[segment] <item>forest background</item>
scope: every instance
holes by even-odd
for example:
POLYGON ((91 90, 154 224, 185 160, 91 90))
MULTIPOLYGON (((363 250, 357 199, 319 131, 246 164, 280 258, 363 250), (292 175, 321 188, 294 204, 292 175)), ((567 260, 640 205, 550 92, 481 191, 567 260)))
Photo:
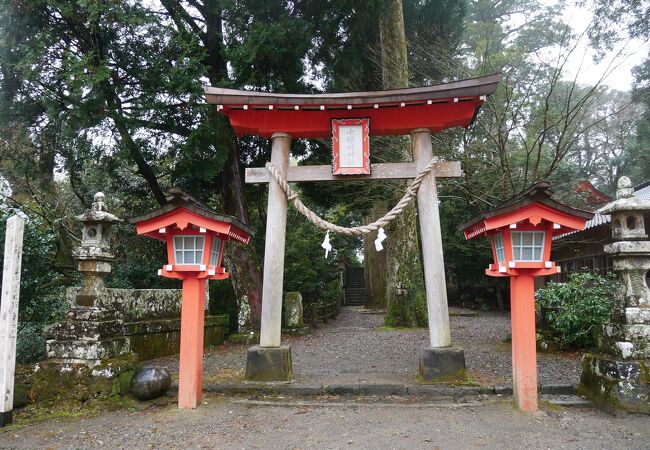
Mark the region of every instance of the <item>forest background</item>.
MULTIPOLYGON (((258 321, 261 301, 261 270, 266 212, 266 185, 244 185, 242 168, 263 166, 270 156, 270 141, 256 138, 235 138, 227 122, 203 98, 202 85, 277 92, 338 92, 427 85, 501 72, 504 78, 469 129, 455 129, 434 135, 434 152, 446 159, 462 161, 464 178, 439 183, 441 219, 450 302, 494 302, 499 287, 482 275, 489 256, 485 242, 465 242, 455 227, 481 210, 488 209, 539 179, 549 180, 559 199, 584 207, 584 195, 575 191, 579 181, 587 180, 611 195, 618 177, 625 174, 638 182, 650 180, 650 57, 631 50, 650 38, 650 4, 639 0, 595 0, 579 2, 511 0, 150 0, 2 0, 0 7, 0 166, 3 220, 18 210, 27 217, 18 345, 19 359, 24 362, 43 357, 42 328, 65 312, 64 289, 80 281, 70 252, 80 238, 74 216, 90 206, 94 192, 105 192, 109 211, 125 219, 163 204, 166 190, 176 185, 217 210, 237 216, 257 230, 252 246, 227 245, 225 266, 232 275, 230 282, 211 283, 211 308, 235 320, 238 300, 246 295, 258 321), (633 89, 619 90, 609 87, 609 75, 634 58, 633 89), (594 15, 587 28, 573 29, 565 11, 578 6, 594 15), (595 66, 585 54, 588 48, 601 64, 595 66), (581 82, 584 70, 589 70, 591 83, 581 82)), ((407 226, 389 227, 387 255, 373 255, 360 240, 333 235, 334 254, 325 260, 320 244, 324 234, 289 208, 284 290, 301 292, 308 303, 336 295, 337 260, 344 258, 355 264, 363 253, 367 264, 387 265, 418 253, 417 245, 402 249, 396 247, 401 241, 416 242, 415 209, 403 219, 407 226)), ((299 185, 300 196, 318 213, 339 225, 357 225, 391 207, 402 194, 403 183, 381 182, 299 185)), ((176 283, 155 275, 165 259, 163 245, 136 237, 133 227, 119 224, 113 239, 117 258, 107 286, 135 288, 178 287, 176 283)), ((291 157, 302 164, 328 164, 331 160, 330 142, 301 140, 292 142, 291 157)), ((408 140, 372 138, 372 162, 408 160, 408 140)), ((422 325, 421 269, 415 264, 415 274, 404 275, 415 295, 408 323, 422 325)), ((369 299, 374 306, 391 305, 391 293, 401 274, 388 274, 387 295, 369 299)))

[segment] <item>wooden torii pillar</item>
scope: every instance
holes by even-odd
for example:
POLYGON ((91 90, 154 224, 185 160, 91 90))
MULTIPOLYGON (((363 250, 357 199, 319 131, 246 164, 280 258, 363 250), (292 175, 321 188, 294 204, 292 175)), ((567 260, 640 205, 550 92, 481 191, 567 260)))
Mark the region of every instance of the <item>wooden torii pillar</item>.
MULTIPOLYGON (((265 93, 206 87, 205 95, 208 102, 216 105, 219 112, 228 116, 237 136, 250 135, 272 138, 271 162, 288 182, 344 181, 366 179, 413 179, 433 157, 431 133, 458 126, 469 127, 488 95, 494 92, 500 79, 500 73, 484 77, 433 86, 384 91, 310 95, 265 93), (333 176, 331 166, 288 166, 291 138, 331 138, 331 119, 370 118, 370 135, 412 135, 414 162, 371 165, 371 175, 355 175, 333 176)), ((465 369, 464 351, 451 345, 436 179, 462 176, 460 163, 439 161, 423 181, 418 192, 418 205, 421 233, 430 336, 430 346, 423 348, 420 360, 420 373, 425 380, 433 380, 457 375, 465 369)), ((264 168, 247 168, 246 183, 269 183, 269 191, 265 247, 260 344, 248 350, 247 378, 254 380, 287 380, 293 378, 290 347, 281 345, 281 320, 286 224, 287 200, 281 187, 264 168)))

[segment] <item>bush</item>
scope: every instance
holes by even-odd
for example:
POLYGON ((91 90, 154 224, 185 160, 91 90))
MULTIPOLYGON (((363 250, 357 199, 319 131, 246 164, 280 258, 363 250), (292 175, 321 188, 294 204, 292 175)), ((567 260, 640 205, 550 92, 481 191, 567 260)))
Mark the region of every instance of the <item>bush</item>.
POLYGON ((537 307, 548 309, 544 314, 544 318, 556 335, 560 346, 591 347, 596 345, 601 326, 609 317, 614 301, 614 297, 619 287, 619 282, 613 274, 605 277, 590 273, 571 274, 567 283, 551 283, 536 292, 537 307))

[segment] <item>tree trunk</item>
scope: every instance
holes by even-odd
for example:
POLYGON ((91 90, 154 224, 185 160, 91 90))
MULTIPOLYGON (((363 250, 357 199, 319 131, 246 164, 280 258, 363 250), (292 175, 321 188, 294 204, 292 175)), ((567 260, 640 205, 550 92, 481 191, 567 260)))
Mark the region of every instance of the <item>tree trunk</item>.
MULTIPOLYGON (((262 296, 262 276, 257 253, 254 245, 245 245, 230 243, 227 252, 223 252, 231 275, 232 284, 239 306, 245 295, 250 306, 252 324, 256 327, 260 324, 262 296)), ((229 142, 231 150, 228 158, 219 177, 219 184, 224 203, 224 211, 228 214, 235 216, 250 226, 250 220, 245 200, 243 179, 240 168, 239 157, 236 142, 229 142)), ((224 120, 219 117, 215 120, 224 120)))
POLYGON ((383 88, 386 89, 403 88, 408 87, 409 80, 408 71, 407 51, 404 24, 402 0, 385 0, 385 6, 379 22, 383 88))
MULTIPOLYGON (((388 309, 385 324, 393 326, 422 326, 426 324, 426 296, 418 241, 416 207, 413 203, 402 212, 387 228, 387 267, 385 292, 388 309), (408 294, 401 302, 397 302, 396 291, 397 287, 407 288, 408 294)), ((382 63, 382 76, 384 89, 403 88, 408 86, 408 66, 402 0, 386 0, 384 10, 379 22, 382 63)), ((406 161, 412 161, 412 151, 409 138, 397 137, 403 151, 402 158, 406 161)), ((397 201, 403 194, 407 183, 400 183, 392 201, 397 201)))
MULTIPOLYGON (((256 252, 255 246, 251 244, 247 246, 232 244, 225 255, 226 262, 231 273, 231 281, 238 305, 242 305, 242 301, 245 295, 250 306, 252 326, 259 327, 261 317, 262 289, 262 276, 259 257, 256 252)), ((218 116, 214 109, 211 119, 214 127, 221 131, 219 147, 229 149, 229 156, 218 179, 218 183, 223 197, 225 212, 237 217, 245 223, 251 225, 246 202, 243 178, 240 168, 240 164, 236 138, 229 125, 220 121, 227 122, 225 118, 218 116)), ((203 42, 207 52, 207 57, 204 63, 209 69, 211 86, 219 85, 228 79, 227 64, 222 51, 223 22, 222 11, 220 2, 210 0, 205 2, 203 7, 200 11, 205 20, 206 32, 203 38, 203 42)))
MULTIPOLYGON (((385 294, 386 288, 386 260, 387 250, 377 252, 373 243, 377 236, 377 232, 366 234, 363 235, 364 267, 364 274, 367 298, 365 306, 372 308, 382 308, 386 306, 386 298, 385 294)), ((383 216, 387 211, 387 206, 385 202, 380 201, 376 201, 366 217, 365 215, 363 219, 364 226, 383 216)))

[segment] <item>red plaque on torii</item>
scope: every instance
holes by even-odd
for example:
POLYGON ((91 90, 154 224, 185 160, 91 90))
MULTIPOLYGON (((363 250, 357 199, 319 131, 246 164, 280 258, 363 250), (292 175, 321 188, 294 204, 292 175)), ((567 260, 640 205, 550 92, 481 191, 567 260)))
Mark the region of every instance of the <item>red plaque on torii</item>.
POLYGON ((369 142, 369 127, 370 119, 366 118, 360 119, 332 119, 332 147, 333 151, 332 166, 332 171, 333 175, 370 175, 369 142))

